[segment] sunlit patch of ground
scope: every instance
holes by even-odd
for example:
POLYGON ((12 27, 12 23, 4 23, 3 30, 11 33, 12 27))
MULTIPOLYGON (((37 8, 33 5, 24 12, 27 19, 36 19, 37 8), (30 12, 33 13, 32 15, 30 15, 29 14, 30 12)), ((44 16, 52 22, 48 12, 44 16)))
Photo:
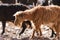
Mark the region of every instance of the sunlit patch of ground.
MULTIPOLYGON (((20 31, 21 33, 22 28, 16 26, 12 23, 11 22, 7 22, 6 25, 6 27, 4 35, 1 36, 1 35, 0 36, 0 40, 51 40, 50 35, 51 37, 51 30, 50 29, 45 26, 44 29, 42 26, 41 30, 42 28, 42 33, 44 37, 39 38, 36 36, 36 32, 35 34, 35 37, 33 39, 29 39, 29 38, 32 34, 33 29, 30 29, 26 28, 25 32, 19 36, 20 31), (49 29, 48 31, 45 29, 49 29)), ((2 25, 0 21, 0 34, 1 34, 2 31, 2 25)), ((55 40, 55 39, 54 38, 54 40, 55 40)))

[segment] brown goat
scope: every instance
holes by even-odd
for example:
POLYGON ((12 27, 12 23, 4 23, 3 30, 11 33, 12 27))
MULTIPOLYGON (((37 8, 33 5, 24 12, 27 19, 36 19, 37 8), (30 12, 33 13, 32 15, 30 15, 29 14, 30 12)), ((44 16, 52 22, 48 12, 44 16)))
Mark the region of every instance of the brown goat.
POLYGON ((14 14, 15 18, 15 25, 20 25, 20 23, 27 19, 28 20, 32 20, 35 26, 35 29, 34 29, 32 37, 34 36, 35 31, 38 32, 40 32, 40 37, 42 35, 41 30, 40 28, 41 24, 46 24, 53 23, 54 25, 49 28, 54 29, 52 30, 56 31, 57 35, 59 34, 60 29, 59 25, 60 27, 60 7, 58 6, 37 6, 29 10, 21 11, 15 13, 17 14, 14 14))

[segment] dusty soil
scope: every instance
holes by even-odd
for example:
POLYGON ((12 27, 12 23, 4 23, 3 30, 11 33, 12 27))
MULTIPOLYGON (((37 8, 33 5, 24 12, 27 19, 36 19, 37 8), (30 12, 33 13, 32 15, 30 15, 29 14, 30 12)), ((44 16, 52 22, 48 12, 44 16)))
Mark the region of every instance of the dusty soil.
MULTIPOLYGON (((46 37, 42 37, 40 38, 35 35, 36 36, 32 39, 30 39, 30 37, 32 33, 33 29, 29 29, 27 28, 23 34, 19 36, 19 34, 21 31, 23 29, 16 26, 12 23, 11 22, 7 22, 6 25, 6 27, 4 35, 1 35, 0 36, 0 40, 58 40, 56 39, 52 39, 55 37, 51 38, 50 39, 49 32, 51 34, 49 31, 46 35, 47 30, 46 33, 45 30, 43 33, 44 35, 46 37), (45 32, 45 35, 44 33, 45 32)), ((0 34, 1 34, 2 30, 2 25, 0 21, 0 34)), ((60 40, 60 38, 58 39, 60 40)), ((35 32, 35 34, 36 34, 36 33, 35 32)))

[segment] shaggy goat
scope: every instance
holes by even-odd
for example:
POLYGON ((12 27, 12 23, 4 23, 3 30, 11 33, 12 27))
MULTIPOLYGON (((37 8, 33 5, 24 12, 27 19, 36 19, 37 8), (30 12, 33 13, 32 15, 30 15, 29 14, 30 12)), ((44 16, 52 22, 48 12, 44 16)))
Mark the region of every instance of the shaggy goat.
POLYGON ((33 21, 34 25, 35 25, 35 29, 34 29, 32 37, 34 36, 35 31, 37 32, 41 32, 39 33, 41 37, 41 34, 42 36, 41 29, 40 28, 41 24, 46 24, 53 23, 53 24, 50 28, 54 30, 55 32, 56 30, 56 34, 59 35, 60 28, 59 30, 60 26, 59 28, 60 24, 60 7, 58 6, 37 6, 29 10, 21 11, 17 12, 14 14, 15 18, 15 23, 14 21, 15 25, 21 25, 19 24, 25 20, 29 20, 33 21))

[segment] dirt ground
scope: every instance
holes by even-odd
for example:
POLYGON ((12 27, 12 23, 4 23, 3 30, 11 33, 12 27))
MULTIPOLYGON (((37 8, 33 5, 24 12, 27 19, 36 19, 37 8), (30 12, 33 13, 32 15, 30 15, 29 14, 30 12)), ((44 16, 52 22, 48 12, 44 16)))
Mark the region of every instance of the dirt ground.
MULTIPOLYGON (((48 32, 48 31, 50 31, 50 30, 46 31, 43 32, 44 37, 39 38, 36 36, 36 33, 35 33, 35 37, 33 39, 30 39, 30 36, 31 36, 33 29, 28 29, 27 27, 25 31, 22 35, 19 36, 19 34, 21 32, 22 28, 20 28, 14 25, 13 23, 9 22, 6 23, 6 28, 5 28, 5 32, 4 35, 0 35, 0 40, 58 40, 56 38, 54 39, 54 37, 53 38, 50 38, 51 32, 48 32), (45 32, 45 34, 44 33, 45 32), (47 32, 48 32, 48 33, 47 32)), ((2 31, 2 25, 0 21, 0 34, 1 34, 2 31)), ((60 40, 60 37, 59 37, 59 40, 60 40)))

